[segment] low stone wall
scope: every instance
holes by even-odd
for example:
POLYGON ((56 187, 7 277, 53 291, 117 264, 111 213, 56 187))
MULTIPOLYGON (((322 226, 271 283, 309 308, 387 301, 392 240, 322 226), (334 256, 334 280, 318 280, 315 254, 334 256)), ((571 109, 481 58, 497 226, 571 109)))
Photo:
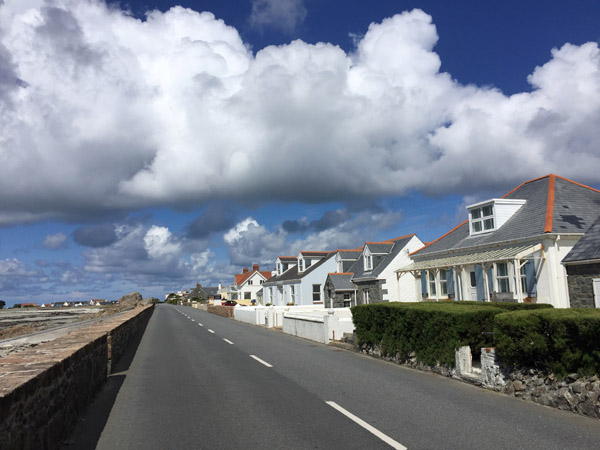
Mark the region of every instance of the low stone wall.
POLYGON ((396 356, 383 356, 378 346, 364 344, 355 350, 367 355, 379 358, 405 366, 463 380, 483 387, 492 390, 548 406, 595 418, 600 418, 600 377, 596 376, 588 377, 579 377, 574 373, 560 380, 553 374, 544 374, 532 369, 516 371, 511 371, 504 368, 497 362, 494 348, 481 348, 481 372, 469 372, 472 361, 465 361, 465 356, 457 351, 457 368, 442 365, 428 366, 419 362, 413 357, 408 360, 401 359, 396 356))
POLYGON ((78 417, 92 401, 105 382, 111 361, 116 362, 122 354, 132 336, 146 325, 153 311, 153 305, 123 313, 74 332, 68 335, 0 359, 0 450, 52 449, 61 447, 61 441, 70 434, 78 417))
POLYGON ((218 315, 223 317, 232 318, 234 317, 234 306, 208 305, 207 311, 210 313, 218 315))
POLYGON ((544 374, 531 369, 511 372, 502 369, 496 360, 494 348, 483 348, 482 353, 482 379, 484 387, 500 392, 544 405, 600 419, 600 380, 598 376, 586 377, 579 377, 574 373, 560 380, 553 374, 544 374))

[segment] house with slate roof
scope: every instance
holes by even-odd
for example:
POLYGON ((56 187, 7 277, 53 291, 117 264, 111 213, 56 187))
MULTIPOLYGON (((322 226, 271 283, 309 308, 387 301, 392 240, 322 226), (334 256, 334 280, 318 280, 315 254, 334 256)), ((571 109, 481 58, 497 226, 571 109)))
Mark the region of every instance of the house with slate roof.
POLYGON ((579 307, 600 308, 600 215, 562 261, 567 271, 567 280, 570 303, 571 307, 579 307))
POLYGON ((349 307, 354 306, 358 303, 356 301, 357 287, 352 282, 353 272, 332 272, 334 273, 329 273, 325 282, 325 307, 332 308, 349 307))
POLYGON ((301 251, 295 258, 295 264, 286 257, 279 257, 276 264, 278 274, 263 285, 263 300, 267 303, 271 303, 277 306, 289 304, 298 305, 322 305, 324 296, 323 285, 328 272, 335 269, 335 253, 320 251, 301 251), (280 264, 283 272, 279 275, 280 264), (289 269, 284 270, 286 262, 289 269))
POLYGON ((348 271, 353 274, 351 280, 356 287, 356 304, 365 304, 389 301, 415 301, 414 279, 412 274, 405 278, 396 276, 395 270, 411 262, 409 254, 423 247, 423 242, 414 234, 405 236, 381 242, 366 242, 360 256, 348 271))
POLYGON ((232 300, 249 302, 257 299, 257 292, 261 289, 264 282, 270 279, 272 275, 272 271, 259 271, 259 264, 254 264, 251 272, 247 268, 243 268, 242 274, 236 274, 234 284, 232 285, 228 294, 228 298, 232 300))
POLYGON ((441 237, 411 254, 413 261, 397 271, 399 279, 410 273, 417 278, 423 300, 463 300, 520 302, 527 301, 550 304, 561 308, 570 306, 565 269, 561 262, 600 214, 600 191, 553 174, 527 181, 500 198, 495 198, 467 206, 468 219, 441 237))

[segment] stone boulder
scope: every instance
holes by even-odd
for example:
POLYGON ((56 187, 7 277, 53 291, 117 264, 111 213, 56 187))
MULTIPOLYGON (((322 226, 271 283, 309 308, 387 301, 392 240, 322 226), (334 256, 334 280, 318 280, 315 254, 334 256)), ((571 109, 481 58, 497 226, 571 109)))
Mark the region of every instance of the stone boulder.
POLYGON ((121 297, 118 302, 120 306, 128 308, 134 308, 138 306, 142 306, 143 302, 143 299, 141 294, 137 292, 134 292, 121 297))

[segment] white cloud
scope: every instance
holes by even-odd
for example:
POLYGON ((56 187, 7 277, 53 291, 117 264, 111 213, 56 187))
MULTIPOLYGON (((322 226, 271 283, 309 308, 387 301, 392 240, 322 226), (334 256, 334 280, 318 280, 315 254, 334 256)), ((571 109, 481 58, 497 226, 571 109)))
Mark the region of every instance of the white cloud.
POLYGON ((150 257, 154 259, 162 258, 172 256, 176 256, 181 253, 181 249, 180 245, 172 240, 172 233, 165 227, 160 227, 153 225, 146 233, 144 237, 144 246, 150 257))
POLYGON ((438 37, 430 16, 416 9, 370 25, 352 55, 329 43, 312 45, 299 41, 263 49, 253 55, 237 31, 211 15, 176 6, 165 13, 151 12, 143 22, 97 0, 6 0, 0 7, 0 140, 0 224, 50 219, 71 219, 152 206, 200 204, 209 200, 322 202, 402 194, 415 189, 430 194, 471 193, 486 189, 506 189, 535 176, 553 172, 587 183, 600 183, 598 143, 600 136, 600 55, 597 43, 566 45, 553 51, 550 60, 531 73, 532 92, 508 96, 495 89, 465 86, 440 71, 440 59, 433 49, 438 37))
POLYGON ((42 245, 46 248, 54 250, 66 247, 67 240, 67 236, 63 233, 59 232, 58 233, 51 235, 46 236, 42 245))
POLYGON ((307 11, 303 0, 251 0, 252 6, 251 14, 248 20, 251 26, 260 29, 267 27, 277 28, 285 32, 292 32, 303 22, 307 14, 307 11))
MULTIPOLYGON (((288 234, 281 226, 272 232, 252 218, 248 218, 238 224, 224 235, 224 240, 227 246, 231 263, 237 266, 248 266, 254 263, 258 263, 269 268, 273 268, 277 257, 283 255, 297 255, 301 250, 324 251, 332 251, 342 248, 354 248, 361 245, 366 241, 374 239, 379 233, 386 232, 399 223, 402 217, 402 212, 379 212, 363 211, 359 213, 351 214, 339 209, 340 216, 347 219, 341 219, 336 223, 330 223, 327 227, 314 232, 310 232, 299 238, 293 238, 293 234, 288 234)), ((387 240, 397 236, 387 236, 387 240)))

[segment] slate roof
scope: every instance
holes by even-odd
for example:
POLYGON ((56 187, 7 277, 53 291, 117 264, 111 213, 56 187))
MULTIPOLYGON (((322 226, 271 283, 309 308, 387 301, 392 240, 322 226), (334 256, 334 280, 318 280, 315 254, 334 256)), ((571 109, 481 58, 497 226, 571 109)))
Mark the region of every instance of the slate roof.
POLYGON ((600 260, 600 215, 595 222, 590 227, 579 241, 575 245, 562 261, 564 264, 594 260, 600 260))
POLYGON ((503 225, 499 229, 492 232, 469 237, 469 224, 467 220, 441 237, 411 254, 412 258, 418 260, 431 257, 430 255, 451 250, 466 250, 470 248, 541 236, 547 233, 583 233, 593 223, 600 212, 600 191, 553 174, 525 182, 501 198, 526 200, 525 204, 503 225))
MULTIPOLYGON (((298 281, 305 276, 309 274, 323 264, 328 260, 335 255, 335 252, 330 252, 323 258, 316 263, 307 268, 306 270, 299 274, 297 265, 289 269, 281 275, 272 277, 269 281, 262 284, 269 286, 278 284, 277 282, 285 283, 289 283, 293 282, 298 281)), ((323 256, 321 252, 319 256, 323 256)))
POLYGON ((300 255, 301 254, 305 257, 314 258, 319 257, 323 257, 327 256, 330 252, 326 251, 300 251, 300 255))
POLYGON ((262 286, 272 286, 276 285, 280 282, 288 281, 298 279, 298 269, 297 265, 290 268, 286 271, 280 275, 273 276, 269 280, 264 282, 262 286))
POLYGON ((340 256, 342 260, 355 260, 359 258, 362 252, 361 250, 337 250, 337 253, 341 255, 340 256))
POLYGON ((356 286, 352 282, 353 273, 329 273, 328 276, 330 279, 335 291, 339 291, 356 290, 356 286))
POLYGON ((394 243, 392 242, 369 242, 364 245, 369 248, 369 251, 373 254, 386 254, 390 252, 394 245, 394 243))
POLYGON ((213 286, 209 287, 203 287, 203 289, 208 296, 213 296, 217 294, 219 289, 218 286, 213 286))
POLYGON ((296 262, 297 258, 298 257, 292 256, 278 256, 278 259, 282 262, 288 262, 286 263, 292 262, 296 262))
POLYGON ((415 234, 412 234, 381 243, 367 243, 370 249, 371 245, 380 244, 386 244, 386 248, 390 249, 389 253, 378 258, 374 255, 373 260, 373 270, 365 272, 364 267, 364 256, 362 255, 351 267, 349 271, 355 273, 351 280, 356 281, 364 281, 374 279, 376 279, 381 273, 391 262, 396 256, 408 243, 415 234))

